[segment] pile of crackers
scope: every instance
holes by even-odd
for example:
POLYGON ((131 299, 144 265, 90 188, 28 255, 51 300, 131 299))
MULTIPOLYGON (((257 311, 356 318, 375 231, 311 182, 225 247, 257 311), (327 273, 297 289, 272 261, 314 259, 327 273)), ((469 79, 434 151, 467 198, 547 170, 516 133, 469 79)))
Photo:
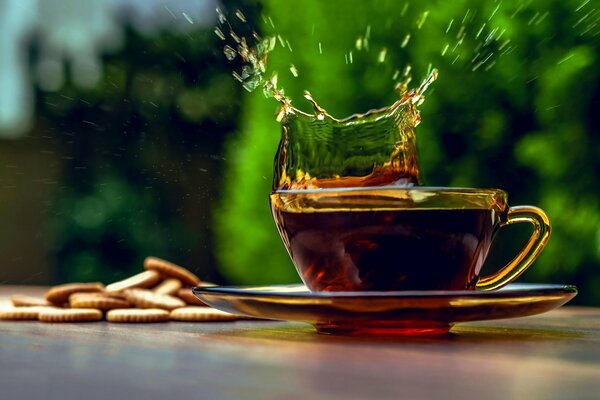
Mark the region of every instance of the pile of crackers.
POLYGON ((37 320, 45 322, 83 322, 104 320, 117 323, 138 323, 176 321, 228 321, 247 318, 210 308, 199 300, 191 291, 191 287, 211 284, 202 283, 197 276, 185 268, 170 262, 154 257, 147 257, 144 262, 145 271, 124 280, 104 286, 100 283, 72 283, 52 287, 45 294, 44 299, 21 295, 11 296, 12 307, 0 310, 0 320, 37 320))

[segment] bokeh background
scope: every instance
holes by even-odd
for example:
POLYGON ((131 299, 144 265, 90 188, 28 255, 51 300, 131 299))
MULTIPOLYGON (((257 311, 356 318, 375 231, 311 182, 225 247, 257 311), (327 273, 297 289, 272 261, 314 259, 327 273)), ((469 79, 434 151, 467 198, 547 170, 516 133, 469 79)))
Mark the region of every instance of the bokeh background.
MULTIPOLYGON (((253 29, 262 35, 279 35, 268 64, 298 108, 311 111, 301 94, 305 88, 334 116, 340 117, 393 103, 397 96, 393 86, 404 78, 409 65, 414 86, 435 66, 441 75, 428 92, 417 132, 422 174, 428 185, 504 188, 512 204, 535 204, 545 209, 553 222, 553 234, 545 252, 521 280, 536 282, 577 284, 581 291, 575 303, 600 306, 600 5, 597 0, 409 1, 238 1, 218 3, 213 0, 113 0, 85 2, 74 0, 0 0, 0 283, 47 284, 69 281, 112 281, 139 271, 144 256, 156 255, 189 267, 205 280, 231 284, 295 282, 299 281, 276 232, 268 207, 273 161, 280 133, 274 117, 278 105, 258 92, 247 93, 231 74, 243 68, 238 56, 229 62, 223 54, 224 42, 214 34, 218 6, 224 11, 235 31, 250 38, 253 29), (248 22, 244 23, 234 15, 239 8, 248 22)), ((530 233, 527 227, 515 226, 501 231, 486 267, 492 271, 515 254, 530 233)))

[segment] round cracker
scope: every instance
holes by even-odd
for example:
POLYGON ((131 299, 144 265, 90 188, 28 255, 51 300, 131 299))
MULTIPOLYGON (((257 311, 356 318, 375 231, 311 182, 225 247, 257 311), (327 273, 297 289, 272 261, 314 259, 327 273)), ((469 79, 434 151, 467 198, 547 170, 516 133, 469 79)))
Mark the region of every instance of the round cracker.
POLYGON ((10 297, 10 299, 14 307, 21 307, 42 306, 50 306, 51 304, 43 298, 34 297, 25 295, 16 294, 10 297))
POLYGON ((106 310, 126 308, 131 307, 131 304, 127 301, 123 299, 115 298, 103 293, 75 293, 69 297, 69 304, 71 308, 93 308, 101 310, 106 310))
POLYGON ((103 315, 101 311, 97 309, 88 308, 84 309, 49 309, 40 311, 38 318, 40 321, 47 322, 89 322, 101 320, 103 315))
POLYGON ((191 288, 180 288, 177 293, 177 297, 178 297, 184 301, 189 305, 200 306, 208 307, 208 305, 194 295, 191 288))
POLYGON ((53 308, 49 306, 18 306, 18 307, 3 309, 0 310, 0 320, 38 320, 39 313, 42 311, 53 308))
POLYGON ((159 285, 152 289, 155 293, 162 294, 174 295, 182 287, 182 283, 179 279, 173 278, 169 278, 160 283, 159 285))
POLYGON ((184 301, 176 297, 168 295, 155 293, 150 290, 133 288, 135 289, 128 289, 125 293, 127 300, 132 304, 139 308, 156 308, 168 310, 172 310, 176 308, 183 307, 186 305, 184 301))
POLYGON ((144 269, 157 271, 162 275, 178 279, 187 285, 194 286, 199 285, 201 281, 197 276, 187 269, 171 262, 154 257, 147 257, 144 262, 144 269))
POLYGON ((241 319, 242 317, 212 308, 204 307, 186 306, 188 307, 179 308, 172 311, 170 315, 171 319, 176 321, 199 322, 231 321, 241 319))
POLYGON ((62 305, 68 301, 70 295, 74 293, 83 292, 100 292, 104 290, 104 285, 98 282, 93 283, 72 283, 55 286, 51 288, 47 291, 45 295, 45 299, 53 304, 62 305))
POLYGON ((121 281, 115 282, 110 284, 106 286, 106 291, 116 293, 124 291, 128 289, 135 288, 146 288, 151 287, 158 283, 162 279, 159 273, 155 271, 145 271, 138 274, 132 276, 121 281))
POLYGON ((170 316, 168 311, 161 309, 141 309, 130 308, 126 309, 122 309, 107 311, 106 318, 108 322, 128 323, 141 323, 164 322, 168 321, 170 316))

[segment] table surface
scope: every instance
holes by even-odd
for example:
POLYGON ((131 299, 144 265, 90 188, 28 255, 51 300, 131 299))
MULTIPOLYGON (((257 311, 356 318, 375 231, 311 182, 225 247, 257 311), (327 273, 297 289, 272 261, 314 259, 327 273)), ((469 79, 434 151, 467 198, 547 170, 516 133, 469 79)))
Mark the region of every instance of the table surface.
MULTIPOLYGON (((457 325, 450 334, 439 337, 385 338, 346 337, 319 335, 310 326, 298 323, 266 321, 243 321, 220 323, 111 324, 104 322, 58 324, 0 321, 0 399, 96 399, 153 398, 238 399, 431 399, 435 398, 478 399, 600 399, 600 308, 566 307, 538 316, 457 325)), ((44 288, 0 286, 0 302, 6 302, 10 293, 41 294, 44 288)))

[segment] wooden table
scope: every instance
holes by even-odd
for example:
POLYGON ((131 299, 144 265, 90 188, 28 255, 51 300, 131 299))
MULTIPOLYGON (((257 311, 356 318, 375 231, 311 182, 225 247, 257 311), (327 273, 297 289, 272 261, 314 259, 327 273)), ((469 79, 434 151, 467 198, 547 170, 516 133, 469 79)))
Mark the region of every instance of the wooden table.
MULTIPOLYGON (((50 324, 35 322, 0 322, 0 399, 183 399, 455 399, 600 399, 600 308, 566 307, 540 316, 459 325, 451 334, 441 337, 389 338, 355 338, 317 335, 310 326, 296 323, 260 321, 243 321, 223 323, 177 323, 126 325, 104 323, 50 324)), ((9 294, 25 292, 24 288, 4 287, 0 289, 0 298, 6 299, 9 294)), ((28 288, 29 293, 41 291, 28 288)))

